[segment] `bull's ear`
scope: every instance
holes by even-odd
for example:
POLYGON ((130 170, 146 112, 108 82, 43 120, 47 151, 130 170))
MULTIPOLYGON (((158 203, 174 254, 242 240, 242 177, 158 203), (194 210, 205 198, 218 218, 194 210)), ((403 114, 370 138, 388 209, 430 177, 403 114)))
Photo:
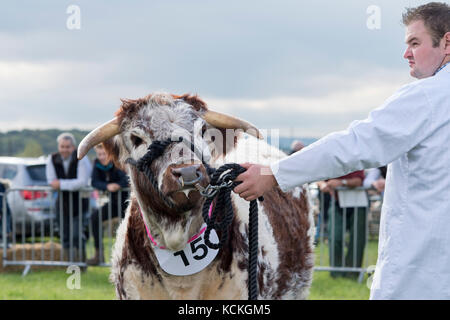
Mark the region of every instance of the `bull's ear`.
POLYGON ((103 145, 106 152, 108 156, 108 160, 113 162, 116 168, 118 168, 124 171, 125 170, 119 160, 119 155, 120 149, 116 141, 115 137, 113 137, 103 141, 103 145))

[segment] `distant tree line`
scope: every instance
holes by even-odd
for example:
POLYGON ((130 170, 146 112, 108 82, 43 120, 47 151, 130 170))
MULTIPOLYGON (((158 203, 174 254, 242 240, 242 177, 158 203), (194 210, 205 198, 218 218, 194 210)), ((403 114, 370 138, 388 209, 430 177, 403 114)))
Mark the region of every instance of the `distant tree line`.
MULTIPOLYGON (((56 137, 63 132, 71 132, 74 136, 78 145, 89 132, 75 129, 71 130, 48 129, 46 130, 32 130, 27 129, 20 131, 11 131, 4 133, 0 133, 0 156, 29 157, 37 157, 50 154, 58 150, 57 149, 56 137)), ((289 154, 290 144, 296 139, 300 139, 306 146, 318 139, 312 138, 280 137, 276 146, 289 154)), ((96 154, 91 149, 88 155, 91 159, 96 154)), ((267 142, 272 143, 271 139, 269 137, 267 142)))
POLYGON ((73 130, 60 130, 56 129, 38 130, 32 130, 26 129, 21 131, 16 130, 3 133, 0 132, 0 156, 29 157, 38 157, 43 155, 47 155, 56 151, 57 151, 57 144, 56 140, 57 136, 63 132, 69 132, 73 134, 78 144, 88 133, 88 131, 83 131, 75 129, 73 130))

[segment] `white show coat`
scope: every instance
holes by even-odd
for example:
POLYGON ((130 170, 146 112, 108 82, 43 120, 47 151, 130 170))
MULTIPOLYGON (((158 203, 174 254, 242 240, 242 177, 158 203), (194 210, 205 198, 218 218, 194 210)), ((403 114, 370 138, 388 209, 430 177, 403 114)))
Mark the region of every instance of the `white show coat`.
POLYGON ((346 131, 333 133, 290 156, 271 165, 272 171, 283 192, 305 183, 341 176, 353 171, 382 166, 388 164, 384 201, 381 215, 378 254, 378 259, 371 290, 371 299, 450 299, 450 64, 434 76, 403 86, 380 107, 372 111, 366 120, 353 122, 346 131))

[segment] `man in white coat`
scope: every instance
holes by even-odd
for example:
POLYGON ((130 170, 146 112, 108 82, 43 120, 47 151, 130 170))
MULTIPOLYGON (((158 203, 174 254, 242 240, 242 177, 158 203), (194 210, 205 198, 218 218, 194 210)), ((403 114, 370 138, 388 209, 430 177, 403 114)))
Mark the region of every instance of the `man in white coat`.
POLYGON ((347 130, 330 134, 298 152, 267 167, 258 165, 243 164, 248 170, 236 179, 243 182, 233 190, 246 200, 255 199, 277 185, 284 191, 306 183, 340 176, 358 170, 388 165, 384 202, 381 215, 378 259, 371 290, 371 299, 450 299, 450 7, 443 3, 431 3, 408 9, 402 18, 406 28, 406 50, 403 57, 409 61, 411 75, 419 80, 402 87, 385 101, 383 105, 371 112, 366 120, 352 122, 347 130))

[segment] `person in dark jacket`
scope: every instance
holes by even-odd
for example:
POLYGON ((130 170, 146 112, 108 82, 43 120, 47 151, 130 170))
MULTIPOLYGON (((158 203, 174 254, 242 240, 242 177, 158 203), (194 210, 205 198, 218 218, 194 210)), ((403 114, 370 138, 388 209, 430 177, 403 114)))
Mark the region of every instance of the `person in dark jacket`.
POLYGON ((103 248, 101 245, 102 237, 101 233, 102 229, 102 222, 108 219, 120 216, 122 218, 124 214, 126 207, 125 201, 128 199, 128 191, 121 191, 122 188, 129 188, 128 176, 121 170, 115 167, 113 163, 109 161, 102 144, 95 146, 97 157, 94 162, 94 166, 91 181, 92 187, 101 191, 107 191, 109 194, 109 201, 98 209, 95 209, 91 217, 95 249, 95 253, 93 257, 87 261, 87 265, 97 265, 100 263, 104 262, 104 257, 103 248), (111 211, 109 215, 109 210, 111 211))
POLYGON ((10 182, 6 180, 2 179, 0 179, 0 235, 7 238, 7 242, 11 241, 10 240, 9 238, 11 235, 11 214, 9 206, 7 201, 6 200, 6 192, 10 185, 10 182), (7 233, 3 234, 3 233, 3 229, 5 229, 7 233), (5 228, 3 225, 3 220, 5 220, 5 228), (3 212, 4 208, 6 208, 6 212, 3 212))

